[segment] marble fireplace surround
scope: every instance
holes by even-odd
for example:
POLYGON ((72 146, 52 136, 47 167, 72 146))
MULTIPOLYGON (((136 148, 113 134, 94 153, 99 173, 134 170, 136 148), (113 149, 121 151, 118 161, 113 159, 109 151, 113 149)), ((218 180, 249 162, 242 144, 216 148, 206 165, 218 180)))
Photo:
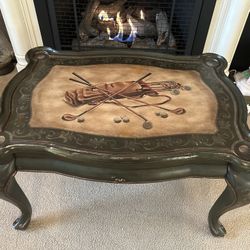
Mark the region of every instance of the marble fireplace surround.
MULTIPOLYGON (((246 21, 250 10, 250 0, 217 0, 203 52, 211 52, 219 54, 225 57, 230 65, 246 21)), ((23 69, 26 65, 25 55, 28 50, 34 47, 41 46, 44 44, 43 43, 37 18, 33 0, 0 0, 0 7, 14 51, 17 61, 17 70, 19 71, 23 69)))

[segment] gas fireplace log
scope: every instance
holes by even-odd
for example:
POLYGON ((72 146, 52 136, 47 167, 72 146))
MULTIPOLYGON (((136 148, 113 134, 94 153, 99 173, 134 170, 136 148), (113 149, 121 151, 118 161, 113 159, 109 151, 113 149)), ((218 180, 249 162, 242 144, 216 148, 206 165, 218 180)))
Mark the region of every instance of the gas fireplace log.
POLYGON ((169 45, 169 47, 175 47, 176 45, 174 37, 172 33, 171 31, 170 33, 170 29, 166 12, 162 11, 156 14, 156 25, 158 38, 157 39, 157 46, 161 46, 164 42, 168 41, 169 45), (170 36, 169 38, 168 40, 168 36, 170 36))
POLYGON ((94 15, 96 16, 94 17, 98 17, 99 13, 102 11, 104 11, 108 13, 109 17, 111 17, 115 18, 118 12, 123 12, 124 10, 124 4, 128 1, 126 0, 117 0, 109 4, 100 4, 96 10, 94 15))
POLYGON ((111 36, 112 35, 114 35, 118 33, 118 27, 115 23, 114 21, 110 21, 102 22, 99 21, 96 26, 97 26, 97 29, 103 33, 107 33, 107 28, 109 28, 111 36))
POLYGON ((139 20, 139 19, 143 19, 148 21, 152 23, 155 23, 155 17, 159 10, 157 11, 154 9, 150 10, 142 8, 144 7, 138 6, 129 6, 126 10, 127 15, 129 15, 139 20))
MULTIPOLYGON (((127 15, 124 22, 122 22, 123 32, 124 35, 129 35, 131 32, 131 26, 128 21, 130 19, 134 27, 136 28, 137 32, 136 32, 138 36, 143 37, 156 37, 157 35, 156 25, 146 20, 141 19, 139 18, 137 19, 128 14, 127 15)), ((98 20, 97 27, 98 30, 103 32, 107 32, 107 28, 109 28, 111 35, 115 35, 118 33, 119 29, 118 24, 114 21, 104 21, 98 20)))
MULTIPOLYGON (((96 37, 98 34, 98 30, 93 23, 93 19, 99 20, 98 19, 98 15, 99 15, 101 11, 106 11, 106 12, 109 16, 115 18, 117 12, 121 12, 125 11, 123 6, 126 2, 128 0, 118 0, 109 4, 101 4, 102 1, 98 0, 90 0, 84 13, 82 13, 83 18, 80 24, 79 28, 79 32, 81 40, 85 41, 90 37, 96 37)), ((101 24, 100 23, 98 29, 100 26, 102 31, 103 30, 105 25, 101 24)), ((113 26, 113 25, 109 23, 109 25, 113 26)))
POLYGON ((127 19, 130 19, 133 25, 136 27, 137 31, 137 35, 143 37, 155 37, 157 34, 156 26, 152 23, 149 21, 141 19, 137 19, 129 15, 127 15, 127 19))
POLYGON ((92 27, 92 21, 97 9, 100 4, 100 0, 90 0, 90 1, 87 6, 86 10, 83 15, 83 18, 81 22, 79 28, 79 32, 80 36, 84 41, 84 39, 86 36, 90 37, 94 37, 98 35, 98 30, 92 27))
POLYGON ((176 48, 177 46, 176 47, 176 42, 174 37, 172 33, 173 32, 170 33, 169 42, 168 40, 169 45, 168 46, 172 48, 176 48))

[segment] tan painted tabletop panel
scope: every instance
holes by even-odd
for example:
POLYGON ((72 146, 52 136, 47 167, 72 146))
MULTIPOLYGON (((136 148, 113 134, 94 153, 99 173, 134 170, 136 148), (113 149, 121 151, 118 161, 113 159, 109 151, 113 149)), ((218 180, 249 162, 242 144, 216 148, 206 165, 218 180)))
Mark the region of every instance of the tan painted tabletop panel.
MULTIPOLYGON (((32 127, 54 128, 97 135, 120 137, 133 137, 137 138, 161 136, 185 134, 197 133, 212 134, 216 133, 217 100, 212 91, 203 83, 198 72, 187 70, 173 70, 150 66, 123 64, 102 64, 100 65, 74 66, 54 66, 50 72, 35 88, 32 95, 32 116, 29 125, 32 127), (159 92, 162 95, 166 95, 171 97, 171 101, 159 106, 169 109, 184 108, 186 113, 178 115, 167 111, 168 117, 164 118, 155 114, 161 112, 162 110, 153 106, 141 107, 132 109, 152 123, 152 129, 147 129, 143 128, 144 120, 123 107, 118 105, 105 103, 88 113, 84 115, 84 122, 72 121, 64 121, 61 117, 65 114, 71 114, 76 115, 92 107, 93 105, 86 104, 75 107, 70 105, 64 101, 65 92, 84 87, 84 85, 69 80, 69 78, 78 79, 71 74, 75 72, 94 84, 122 82, 127 81, 135 81, 148 73, 153 73, 143 81, 147 83, 167 81, 175 81, 180 83, 184 86, 189 86, 192 90, 180 90, 180 95, 172 95, 170 91, 166 90, 159 92), (114 118, 125 117, 130 118, 128 123, 123 122, 115 123, 114 118)), ((154 97, 144 95, 140 100, 151 104, 158 103, 166 99, 163 97, 154 97)), ((136 101, 125 99, 118 99, 122 104, 130 106, 142 104, 136 101)))

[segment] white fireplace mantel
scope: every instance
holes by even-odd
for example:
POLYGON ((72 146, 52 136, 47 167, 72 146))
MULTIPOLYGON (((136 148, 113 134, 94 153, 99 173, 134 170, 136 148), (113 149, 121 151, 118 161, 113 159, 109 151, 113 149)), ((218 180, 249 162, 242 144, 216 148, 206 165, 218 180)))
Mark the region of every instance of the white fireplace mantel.
MULTIPOLYGON (((243 29, 250 10, 250 0, 217 0, 211 23, 203 52, 211 52, 219 54, 225 57, 230 65, 232 60, 243 29)), ((32 48, 43 44, 40 31, 33 0, 0 0, 0 7, 12 45, 17 61, 17 69, 19 70, 23 69, 26 65, 25 55, 28 50, 32 48)))
POLYGON ((33 0, 0 0, 0 7, 2 14, 14 52, 16 57, 17 63, 17 70, 19 71, 23 69, 27 64, 25 57, 26 52, 33 47, 42 46, 43 44, 37 17, 33 0))
POLYGON ((211 22, 206 41, 203 52, 211 52, 216 53, 223 56, 227 59, 229 65, 231 64, 232 60, 245 24, 250 10, 250 0, 217 0, 216 3, 211 22))

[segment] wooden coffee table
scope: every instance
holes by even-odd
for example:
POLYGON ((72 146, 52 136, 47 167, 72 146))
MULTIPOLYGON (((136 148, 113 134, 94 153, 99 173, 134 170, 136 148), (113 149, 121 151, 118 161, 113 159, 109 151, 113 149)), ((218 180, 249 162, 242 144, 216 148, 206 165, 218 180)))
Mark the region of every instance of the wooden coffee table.
POLYGON ((244 100, 235 86, 224 74, 227 62, 221 57, 214 54, 205 54, 198 57, 178 57, 157 53, 133 50, 99 50, 76 53, 57 52, 49 48, 35 48, 28 52, 29 65, 10 82, 3 95, 0 123, 0 197, 14 204, 21 210, 22 214, 13 224, 15 229, 25 229, 31 220, 31 205, 14 178, 17 171, 34 171, 53 172, 80 177, 91 180, 119 183, 144 183, 191 177, 225 178, 228 185, 209 212, 209 224, 212 234, 216 236, 225 236, 225 230, 218 219, 225 212, 250 203, 250 134, 246 123, 247 113, 244 100))

